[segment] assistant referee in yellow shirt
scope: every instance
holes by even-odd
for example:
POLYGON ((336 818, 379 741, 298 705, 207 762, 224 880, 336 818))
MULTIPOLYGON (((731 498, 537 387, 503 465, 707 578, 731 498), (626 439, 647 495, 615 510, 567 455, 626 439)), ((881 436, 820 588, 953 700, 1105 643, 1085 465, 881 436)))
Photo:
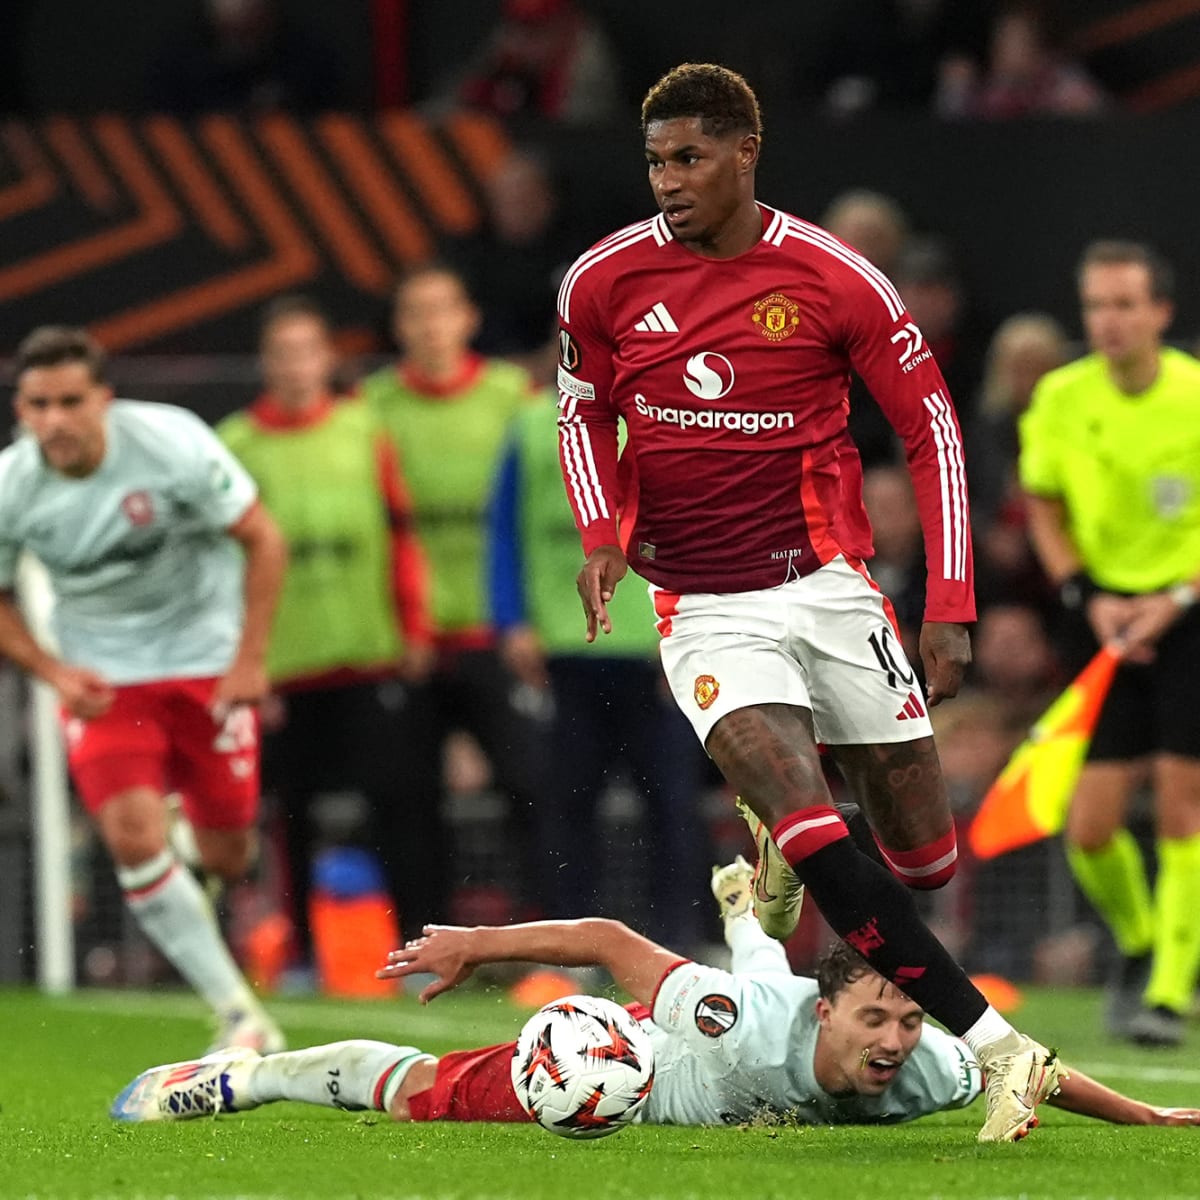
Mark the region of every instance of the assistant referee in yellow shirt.
POLYGON ((1110 1033, 1145 1044, 1174 1045, 1182 1040, 1200 959, 1200 605, 1200 362, 1161 342, 1173 316, 1171 267, 1152 249, 1137 243, 1101 241, 1087 247, 1078 272, 1083 322, 1092 353, 1043 377, 1021 424, 1020 478, 1028 499, 1031 538, 1043 567, 1060 588, 1063 604, 1084 619, 1096 643, 1116 643, 1125 656, 1099 721, 1066 821, 1067 855, 1077 881, 1109 925, 1123 960, 1111 986, 1106 1017, 1110 1033), (1146 779, 1154 790, 1158 869, 1153 898, 1139 847, 1124 824, 1132 793, 1146 779))

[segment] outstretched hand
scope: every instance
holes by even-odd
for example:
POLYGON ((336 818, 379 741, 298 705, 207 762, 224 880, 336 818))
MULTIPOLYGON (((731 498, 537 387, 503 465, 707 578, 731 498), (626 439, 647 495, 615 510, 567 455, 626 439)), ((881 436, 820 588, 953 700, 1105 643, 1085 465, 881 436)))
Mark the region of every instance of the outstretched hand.
POLYGON ((1151 1124, 1170 1126, 1190 1126, 1200 1128, 1200 1109, 1192 1108, 1154 1108, 1151 1124))
POLYGON ((422 937, 408 941, 403 948, 388 953, 388 965, 376 971, 376 977, 382 979, 397 979, 420 973, 434 974, 437 978, 420 992, 419 1000, 423 1004, 461 984, 472 975, 475 965, 469 954, 472 930, 466 927, 426 925, 422 937))
POLYGON ((961 688, 966 668, 972 659, 969 635, 965 626, 956 623, 938 622, 925 622, 921 629, 919 647, 925 673, 928 705, 932 708, 945 699, 953 698, 961 688))
POLYGON ((592 550, 577 577, 577 587, 587 622, 586 639, 588 643, 594 642, 599 627, 606 634, 611 633, 612 627, 606 604, 612 599, 617 585, 628 571, 628 560, 619 546, 605 545, 592 550))

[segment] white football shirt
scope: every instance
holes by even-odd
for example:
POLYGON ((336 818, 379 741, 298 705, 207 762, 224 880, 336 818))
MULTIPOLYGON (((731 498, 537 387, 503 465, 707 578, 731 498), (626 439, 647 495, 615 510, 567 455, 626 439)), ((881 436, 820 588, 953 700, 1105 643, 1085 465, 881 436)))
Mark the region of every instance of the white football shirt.
POLYGON ((967 1046, 927 1023, 914 1051, 883 1095, 836 1098, 822 1090, 812 1071, 819 1024, 815 1012, 819 989, 814 979, 792 975, 779 943, 772 942, 751 922, 758 936, 749 953, 734 951, 733 973, 690 962, 673 969, 660 987, 648 1027, 656 1051, 655 1082, 640 1119, 651 1124, 706 1125, 743 1122, 759 1112, 790 1113, 798 1120, 814 1124, 880 1124, 901 1122, 970 1103, 982 1090, 982 1072, 967 1046))
POLYGON ((257 495, 252 479, 202 420, 178 406, 114 399, 107 413, 105 458, 93 474, 77 480, 49 468, 33 438, 26 435, 0 453, 0 590, 12 590, 20 550, 30 550, 47 568, 55 596, 54 629, 64 661, 96 670, 113 684, 220 675, 229 667, 240 639, 243 607, 242 549, 224 532, 249 510, 257 495))

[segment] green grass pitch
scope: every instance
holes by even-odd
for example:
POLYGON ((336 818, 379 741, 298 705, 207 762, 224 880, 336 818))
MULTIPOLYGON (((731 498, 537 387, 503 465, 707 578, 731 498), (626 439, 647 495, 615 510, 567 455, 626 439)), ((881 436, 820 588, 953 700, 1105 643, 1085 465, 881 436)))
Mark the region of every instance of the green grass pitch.
MULTIPOLYGON (((112 1096, 142 1067, 197 1054, 207 1032, 200 1005, 185 993, 84 993, 53 1001, 29 992, 0 992, 0 1198, 244 1198, 436 1197, 440 1199, 588 1200, 595 1198, 758 1200, 955 1198, 1179 1198, 1200 1196, 1200 1129, 1115 1128, 1045 1109, 1042 1127, 1018 1146, 980 1146, 974 1141, 983 1105, 893 1128, 674 1129, 635 1127, 598 1142, 571 1143, 526 1126, 392 1125, 382 1117, 279 1103, 248 1114, 173 1125, 117 1126, 105 1115, 112 1096)), ((497 990, 445 996, 424 1010, 411 998, 379 1003, 281 1000, 271 1005, 296 1046, 351 1037, 372 1037, 441 1051, 514 1038, 524 1015, 497 990)), ((1194 1028, 1180 1051, 1145 1053, 1107 1041, 1097 1032, 1099 999, 1088 992, 1035 992, 1020 1012, 1020 1025, 1061 1049, 1066 1060, 1126 1092, 1163 1104, 1200 1106, 1200 1036, 1194 1028)))

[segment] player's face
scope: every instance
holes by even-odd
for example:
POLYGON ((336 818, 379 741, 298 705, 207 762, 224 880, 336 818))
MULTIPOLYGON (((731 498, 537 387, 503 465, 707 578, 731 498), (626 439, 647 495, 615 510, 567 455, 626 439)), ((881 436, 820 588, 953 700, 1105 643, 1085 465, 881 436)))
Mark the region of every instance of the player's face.
POLYGON ((327 328, 321 320, 311 315, 299 314, 278 319, 265 332, 260 350, 264 381, 269 392, 288 405, 304 406, 329 393, 335 361, 334 353, 327 328))
POLYGON ((817 1011, 820 1023, 823 1057, 828 1067, 827 1074, 835 1093, 848 1094, 879 1095, 887 1089, 920 1040, 923 1024, 923 1010, 910 999, 875 973, 869 972, 844 988, 832 1001, 819 1000, 817 1011))
POLYGON ((650 122, 646 128, 645 149, 650 184, 656 201, 676 237, 683 242, 710 245, 718 241, 721 232, 747 202, 753 203, 752 174, 758 156, 758 139, 755 135, 729 134, 717 137, 705 134, 700 118, 680 118, 650 122))
POLYGON ((112 394, 111 389, 95 380, 88 365, 80 362, 67 362, 50 366, 28 368, 19 376, 14 406, 18 420, 34 436, 48 465, 67 475, 81 477, 91 473, 103 458, 105 446, 105 413, 112 394))
POLYGON ((1171 303, 1152 296, 1150 270, 1138 263, 1103 263, 1088 266, 1083 271, 1080 284, 1083 323, 1091 348, 1117 366, 1133 364, 1157 352, 1172 315, 1171 303))
POLYGON ((478 329, 478 312, 460 281, 452 274, 431 273, 414 277, 402 285, 397 294, 394 315, 394 335, 406 357, 432 364, 451 362, 466 352, 478 329))

